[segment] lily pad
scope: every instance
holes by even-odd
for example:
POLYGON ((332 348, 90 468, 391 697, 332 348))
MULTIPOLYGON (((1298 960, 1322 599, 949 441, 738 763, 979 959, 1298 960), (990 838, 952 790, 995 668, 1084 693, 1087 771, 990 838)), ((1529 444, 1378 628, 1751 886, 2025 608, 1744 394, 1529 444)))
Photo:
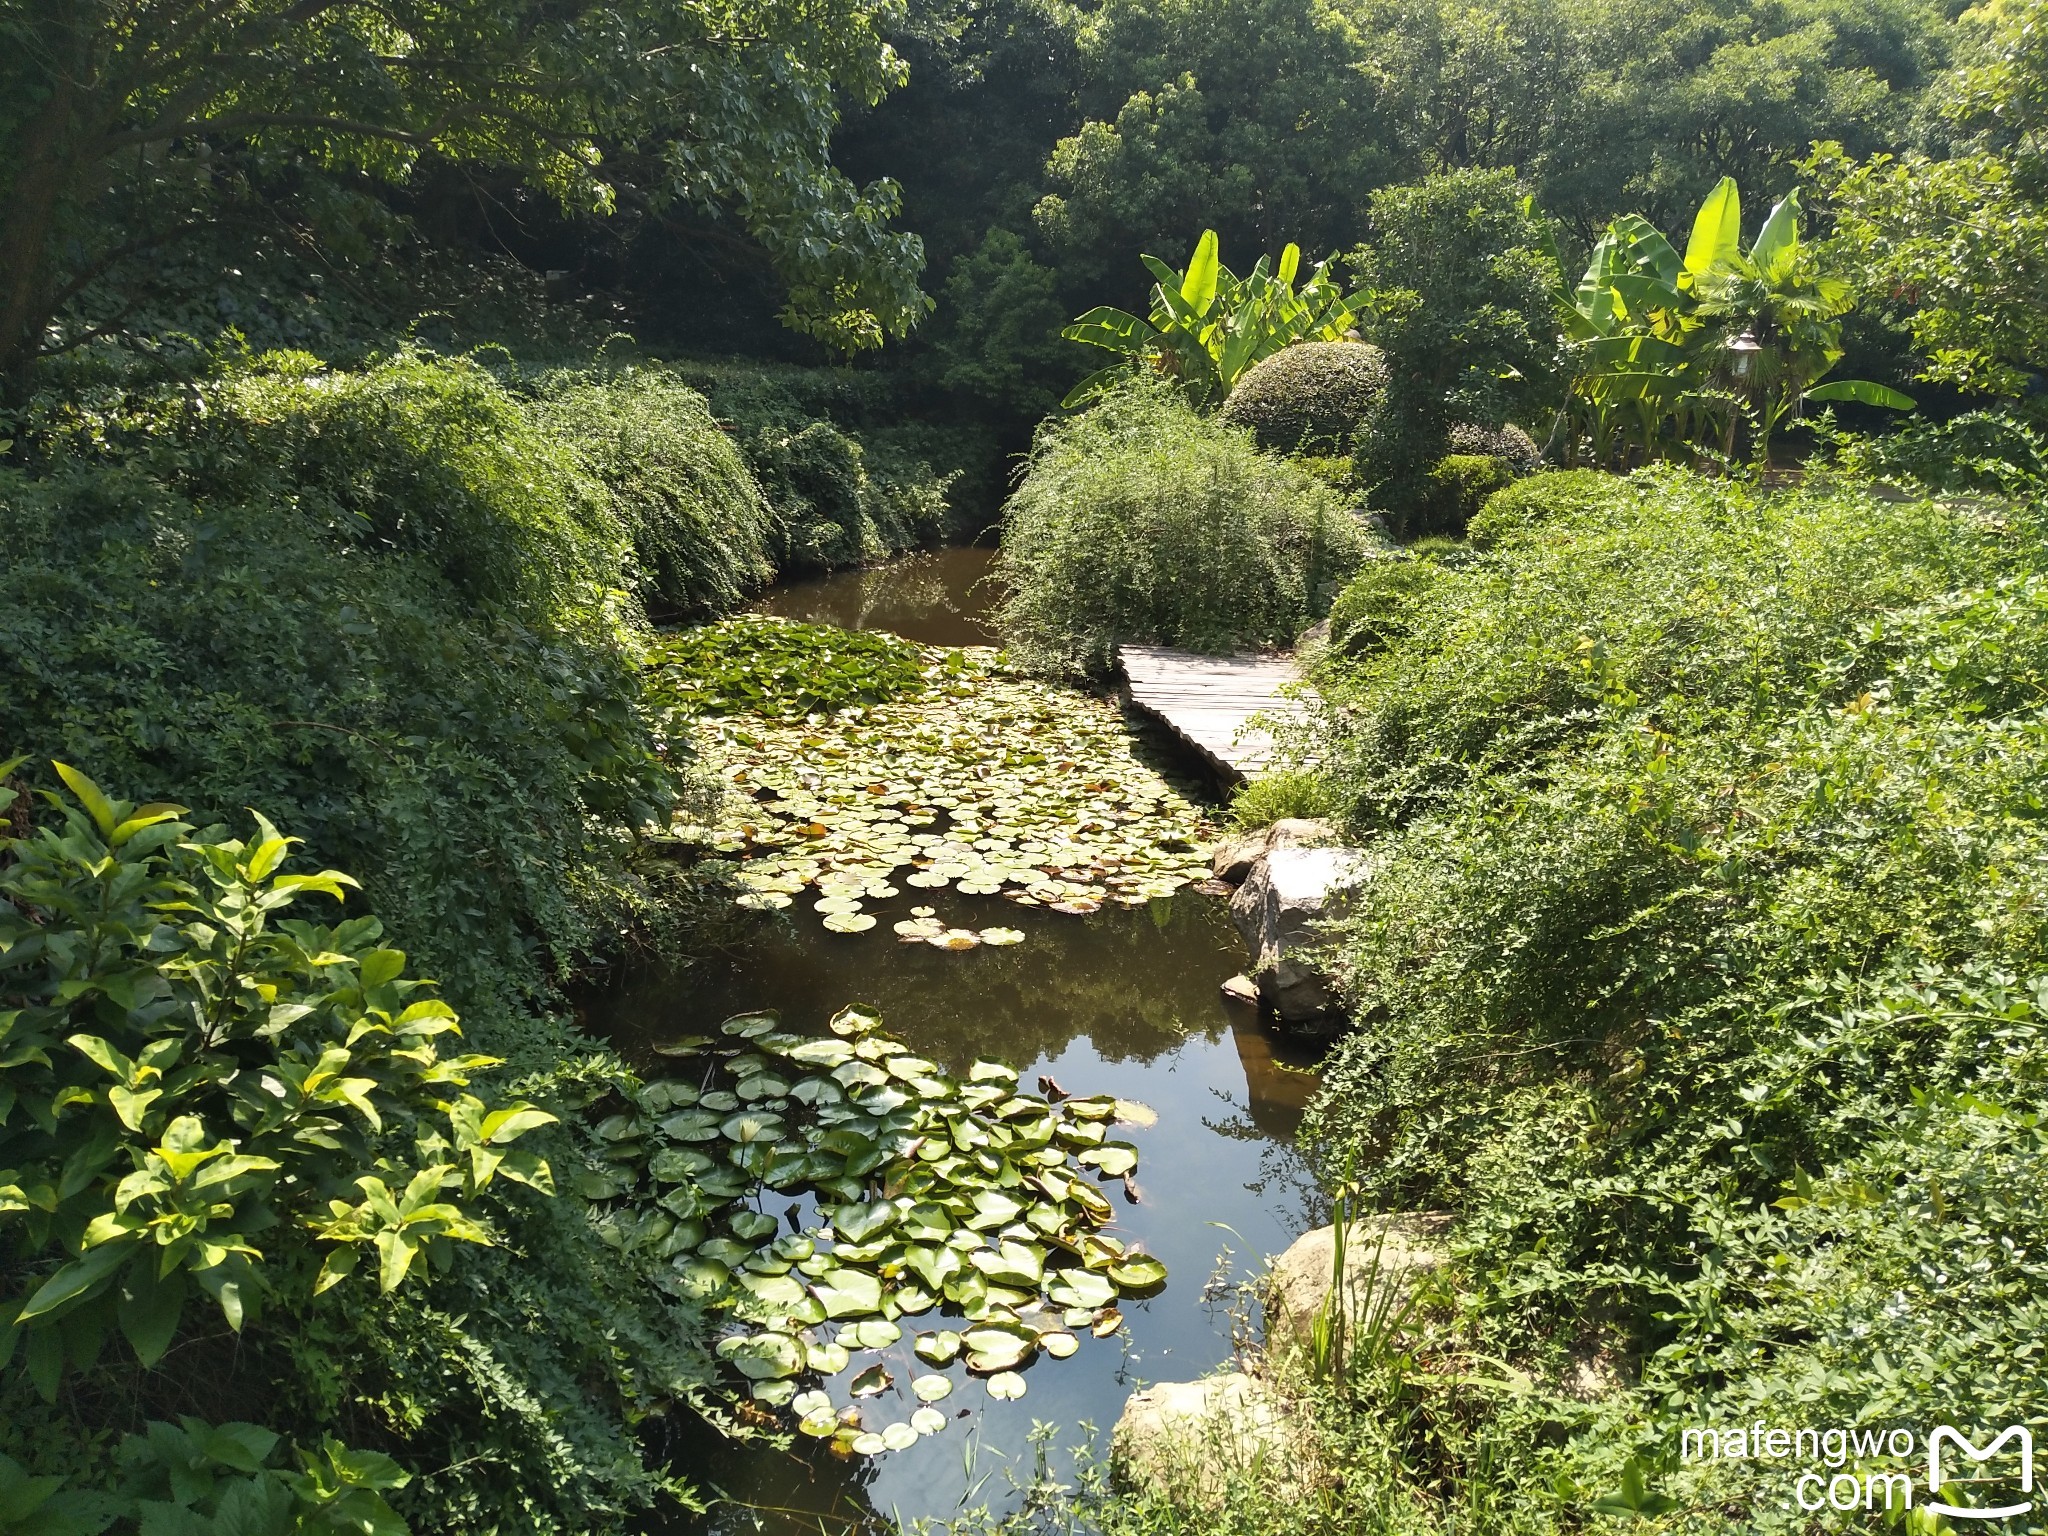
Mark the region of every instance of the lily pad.
POLYGON ((919 1436, 918 1431, 908 1422, 893 1422, 880 1431, 885 1448, 892 1451, 904 1450, 915 1444, 919 1436))
POLYGON ((856 1398, 877 1395, 886 1390, 893 1384, 893 1378, 884 1366, 878 1364, 862 1371, 855 1376, 849 1386, 849 1393, 856 1398))
POLYGON ((963 1346, 961 1335, 951 1331, 938 1331, 919 1334, 913 1344, 913 1349, 918 1358, 935 1365, 947 1365, 957 1358, 963 1346))
POLYGON ((930 1403, 942 1400, 951 1394, 955 1383, 944 1374, 932 1373, 916 1377, 911 1384, 913 1393, 921 1402, 930 1403))
POLYGON ((999 1401, 1011 1401, 1022 1397, 1027 1392, 1027 1385, 1023 1377, 1015 1372, 1004 1371, 991 1376, 986 1383, 986 1389, 991 1397, 999 1401))
POLYGON ((1165 1283, 1167 1276, 1166 1266, 1158 1260, 1145 1255, 1135 1255, 1109 1267, 1108 1276, 1121 1289, 1127 1292, 1141 1292, 1155 1289, 1165 1283))
POLYGON ((922 1407, 912 1413, 909 1422, 913 1429, 921 1436, 933 1435, 943 1430, 947 1422, 946 1416, 937 1410, 929 1407, 922 1407))

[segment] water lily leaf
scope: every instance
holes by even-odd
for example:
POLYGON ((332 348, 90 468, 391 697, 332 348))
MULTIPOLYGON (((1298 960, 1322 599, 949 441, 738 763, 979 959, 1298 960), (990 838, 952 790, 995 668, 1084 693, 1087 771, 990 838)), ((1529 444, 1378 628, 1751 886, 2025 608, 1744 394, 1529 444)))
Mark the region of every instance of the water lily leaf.
POLYGON ((882 1287, 879 1278, 860 1270, 840 1267, 813 1283, 813 1293, 824 1307, 829 1318, 838 1319, 870 1316, 880 1313, 882 1306, 882 1287))
POLYGON ((878 1012, 860 1005, 852 1005, 842 1010, 830 1020, 828 1026, 836 1034, 843 1036, 857 1036, 867 1034, 880 1026, 881 1018, 878 1012))
POLYGON ((1098 1317, 1091 1330, 1095 1337, 1106 1337, 1116 1332, 1123 1325, 1123 1317, 1120 1311, 1112 1308, 1104 1312, 1098 1317))
POLYGON ((780 1406, 793 1398, 797 1388, 793 1381, 784 1379, 754 1381, 750 1387, 750 1395, 754 1400, 770 1406, 780 1406))
POLYGON ((671 1057, 683 1057, 696 1054, 704 1047, 712 1043, 711 1037, 699 1035, 689 1035, 667 1042, 655 1045, 652 1049, 658 1054, 671 1057))
POLYGON ((919 1333, 913 1344, 913 1350, 919 1358, 931 1364, 941 1366, 949 1364, 958 1356, 962 1347, 962 1338, 958 1333, 947 1331, 919 1333))
POLYGON ((801 1416, 817 1414, 836 1414, 831 1396, 822 1390, 812 1389, 797 1394, 790 1403, 791 1411, 801 1416))
MULTIPOLYGON (((649 1161, 648 1174, 656 1180, 667 1183, 683 1183, 693 1180, 710 1171, 715 1165, 712 1159, 704 1153, 684 1148, 667 1148, 655 1154, 649 1161)), ((712 1134, 717 1135, 715 1119, 712 1134)))
POLYGON ((1100 1273, 1084 1269, 1060 1270, 1046 1289, 1047 1298, 1064 1307, 1093 1311, 1112 1302, 1117 1294, 1116 1287, 1108 1277, 1100 1273))
POLYGON ((825 917, 821 926, 834 933, 851 934, 864 932, 875 927, 877 920, 873 915, 862 913, 840 913, 825 917))
POLYGON ((1015 1083, 1019 1077, 1016 1069, 1003 1063, 978 1059, 972 1065, 969 1072, 969 1081, 977 1083, 988 1082, 1015 1083))
POLYGON ((850 1353, 846 1347, 834 1341, 806 1343, 806 1358, 808 1369, 821 1375, 833 1375, 845 1369, 850 1362, 850 1353))
POLYGON ((888 1450, 887 1442, 880 1433, 866 1432, 854 1436, 850 1442, 850 1448, 856 1455, 873 1456, 882 1454, 888 1450))
POLYGON ((800 1418, 797 1427, 800 1432, 812 1438, 827 1439, 834 1437, 840 1428, 837 1416, 828 1410, 823 1412, 806 1415, 800 1418))
POLYGON ((953 1221, 944 1205, 928 1201, 915 1204, 902 1214, 901 1227, 905 1237, 922 1242, 941 1241, 953 1231, 953 1221))
POLYGON ((1133 1255, 1109 1268, 1108 1275, 1122 1291, 1129 1292, 1141 1292, 1157 1288, 1165 1283, 1167 1276, 1166 1266, 1156 1259, 1145 1255, 1133 1255))
POLYGON ((775 1218, 759 1212, 744 1211, 735 1213, 727 1221, 735 1234, 743 1240, 758 1240, 776 1231, 778 1224, 775 1218))
POLYGON ((930 1403, 942 1400, 951 1394, 955 1383, 945 1375, 933 1373, 920 1376, 912 1381, 912 1391, 921 1402, 930 1403))
POLYGON ((886 1390, 893 1384, 893 1378, 885 1367, 878 1364, 862 1371, 853 1378, 849 1388, 850 1394, 855 1397, 874 1396, 886 1390))
POLYGON ((926 1436, 938 1433, 946 1426, 947 1420, 944 1414, 930 1407, 921 1407, 912 1414, 909 1422, 911 1426, 919 1435, 926 1436))
POLYGON ((733 1115, 721 1122, 719 1129, 726 1138, 742 1145, 774 1141, 784 1134, 786 1127, 780 1116, 768 1111, 752 1110, 733 1115))
POLYGON ((1015 1372, 1004 1371, 991 1376, 985 1384, 990 1396, 1000 1401, 1008 1401, 1020 1398, 1027 1392, 1027 1385, 1023 1377, 1015 1372))
POLYGON ((880 1202, 838 1205, 830 1209, 829 1216, 833 1226, 850 1243, 865 1243, 897 1222, 901 1213, 892 1202, 880 1202))
POLYGON ((677 1261, 674 1271, 682 1294, 691 1299, 707 1301, 724 1292, 731 1282, 732 1272, 727 1266, 712 1259, 702 1257, 677 1261))
POLYGON ((1049 1356, 1056 1359, 1069 1358, 1078 1351, 1079 1341, 1072 1332, 1054 1331, 1039 1335, 1039 1343, 1049 1356))
POLYGON ((1156 1125, 1158 1118, 1157 1112, 1142 1102, 1118 1098, 1113 1101, 1114 1107, 1114 1117, 1117 1122, 1141 1128, 1148 1128, 1156 1125))
POLYGON ((754 1039, 775 1029, 779 1021, 779 1015, 773 1012, 756 1012, 736 1015, 725 1020, 719 1027, 724 1034, 744 1039, 754 1039))
MULTIPOLYGON (((1013 928, 997 926, 979 930, 978 938, 983 945, 1003 947, 1023 943, 1026 937, 1024 931, 1013 928)), ((969 889, 963 885, 962 890, 969 889)))
POLYGON ((784 1052, 786 1058, 801 1065, 831 1069, 853 1058, 853 1049, 842 1040, 821 1038, 807 1041, 784 1052))
POLYGON ((885 1447, 892 1451, 904 1450, 915 1444, 919 1436, 918 1431, 906 1422, 894 1422, 884 1427, 881 1434, 885 1447))
POLYGON ((1081 1152, 1076 1159, 1080 1164, 1097 1168, 1107 1177, 1120 1177, 1133 1171, 1139 1164, 1138 1148, 1127 1143, 1111 1142, 1098 1147, 1081 1152))
POLYGON ((716 1349, 718 1357, 729 1362, 743 1375, 754 1381, 795 1375, 803 1369, 803 1351, 797 1340, 787 1334, 765 1332, 732 1336, 720 1341, 716 1349))
POLYGON ((864 1061, 848 1061, 832 1070, 831 1075, 834 1080, 848 1088, 865 1085, 880 1086, 889 1080, 884 1069, 864 1061))
POLYGON ((1088 1121, 1100 1121, 1110 1119, 1114 1114, 1117 1101, 1110 1096, 1092 1096, 1083 1098, 1068 1098, 1061 1106, 1063 1112, 1077 1119, 1088 1121))
POLYGON ((902 1338, 902 1330, 896 1323, 882 1319, 874 1319, 854 1323, 843 1329, 840 1336, 841 1342, 850 1341, 861 1348, 882 1349, 894 1344, 902 1338))
POLYGON ((1025 1209, 1021 1203, 997 1190, 980 1190, 972 1197, 976 1215, 968 1219, 967 1225, 977 1230, 984 1230, 1005 1225, 1017 1219, 1025 1209))
POLYGON ((739 1108, 739 1100, 735 1094, 721 1090, 704 1093, 699 1102, 701 1108, 721 1114, 727 1114, 739 1108))
POLYGON ((1004 1241, 998 1250, 981 1250, 970 1255, 971 1262, 995 1284, 1021 1288, 1037 1288, 1043 1276, 1044 1250, 1015 1241, 1004 1241))
POLYGON ((744 1263, 754 1252, 753 1246, 722 1235, 698 1244, 698 1255, 735 1268, 744 1263))
POLYGON ((789 1093, 791 1085, 783 1079, 771 1073, 762 1072, 745 1078, 736 1085, 735 1091, 742 1102, 783 1097, 789 1093))
POLYGON ((1029 1358, 1036 1348, 1036 1337, 1022 1327, 987 1324, 970 1329, 963 1336, 967 1367, 978 1374, 1009 1369, 1029 1358))
MULTIPOLYGON (((709 1110, 698 1108, 668 1116, 660 1123, 664 1133, 679 1140, 697 1142, 717 1139, 720 1135, 719 1116, 709 1110)), ((691 1172, 701 1172, 705 1169, 692 1169, 691 1172)), ((710 1161, 707 1157, 704 1164, 709 1167, 710 1161)), ((669 1177, 657 1172, 656 1177, 669 1177)))

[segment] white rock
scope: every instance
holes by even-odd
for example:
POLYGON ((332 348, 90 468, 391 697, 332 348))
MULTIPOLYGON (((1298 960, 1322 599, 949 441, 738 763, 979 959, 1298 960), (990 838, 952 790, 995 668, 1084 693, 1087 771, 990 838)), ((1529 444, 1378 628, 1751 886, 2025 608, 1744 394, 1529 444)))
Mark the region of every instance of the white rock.
POLYGON ((1255 1471, 1264 1486, 1271 1487, 1276 1477, 1299 1486, 1306 1466, 1277 1397, 1261 1380, 1241 1372, 1230 1372, 1191 1382, 1161 1383, 1130 1396, 1112 1434, 1112 1471, 1119 1485, 1163 1495, 1182 1508, 1209 1507, 1221 1502, 1233 1475, 1255 1471))
MULTIPOLYGON (((1348 1224, 1344 1260, 1345 1308, 1354 1340, 1362 1328, 1396 1319, 1412 1299, 1419 1279, 1445 1262, 1448 1253, 1443 1240, 1451 1218, 1445 1213, 1403 1213, 1365 1218, 1348 1224)), ((1336 1275, 1335 1226, 1312 1229, 1272 1262, 1265 1293, 1267 1348, 1277 1353, 1310 1346, 1315 1322, 1333 1289, 1336 1275)))
POLYGON ((1309 818, 1283 818, 1267 826, 1220 843, 1212 853, 1212 877, 1232 885, 1239 885, 1247 878, 1257 860, 1277 848, 1326 845, 1336 842, 1337 833, 1333 824, 1325 820, 1309 818))
POLYGON ((1356 849, 1280 847, 1263 854, 1255 863, 1231 903, 1232 918, 1254 957, 1251 972, 1265 1003, 1282 1021, 1298 1023, 1322 1018, 1331 1011, 1335 1001, 1327 974, 1303 953, 1319 942, 1316 924, 1341 916, 1351 890, 1370 870, 1365 855, 1356 849))

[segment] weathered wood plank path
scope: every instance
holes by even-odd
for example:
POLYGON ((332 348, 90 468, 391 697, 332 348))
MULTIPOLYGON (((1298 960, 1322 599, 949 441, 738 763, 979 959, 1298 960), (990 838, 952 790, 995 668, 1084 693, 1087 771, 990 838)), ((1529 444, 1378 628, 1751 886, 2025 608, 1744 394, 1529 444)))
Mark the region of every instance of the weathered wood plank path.
POLYGON ((1281 688, 1300 679, 1292 656, 1207 656, 1161 647, 1123 644, 1118 656, 1133 704, 1168 725, 1230 780, 1249 780, 1268 767, 1275 747, 1271 735, 1246 723, 1257 713, 1280 719, 1303 712, 1299 702, 1281 697, 1281 688))

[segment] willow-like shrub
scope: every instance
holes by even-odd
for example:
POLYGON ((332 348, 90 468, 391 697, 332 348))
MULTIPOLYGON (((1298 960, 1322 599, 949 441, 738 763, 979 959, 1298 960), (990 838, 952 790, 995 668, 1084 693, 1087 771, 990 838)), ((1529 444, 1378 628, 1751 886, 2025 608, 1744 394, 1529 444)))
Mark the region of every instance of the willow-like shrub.
POLYGON ((1258 452, 1248 431, 1197 414, 1176 392, 1156 382, 1138 379, 1079 416, 1042 428, 1024 477, 1006 507, 999 574, 1008 591, 997 615, 1007 645, 1031 665, 1063 671, 1106 671, 1118 641, 1161 643, 1212 652, 1287 643, 1319 614, 1361 556, 1367 537, 1334 490, 1286 460, 1258 452))

